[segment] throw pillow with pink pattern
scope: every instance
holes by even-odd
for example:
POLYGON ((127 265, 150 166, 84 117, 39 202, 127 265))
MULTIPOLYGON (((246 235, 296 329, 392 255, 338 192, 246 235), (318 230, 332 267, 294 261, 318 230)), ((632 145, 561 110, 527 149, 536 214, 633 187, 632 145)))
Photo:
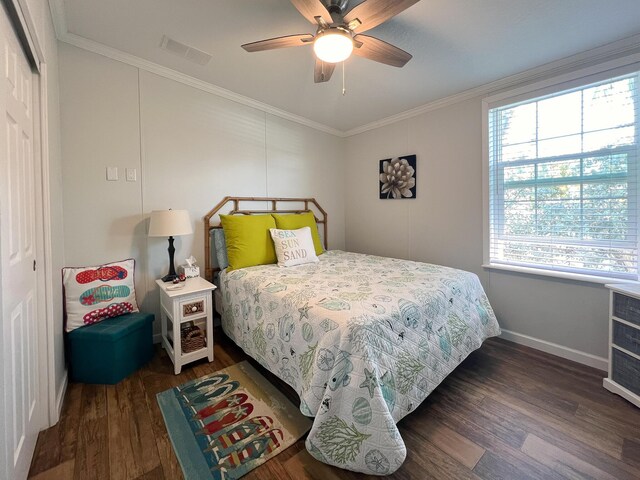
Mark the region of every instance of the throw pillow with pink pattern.
POLYGON ((65 300, 65 330, 69 332, 77 328, 128 313, 139 311, 135 295, 134 277, 135 259, 129 259, 118 262, 95 266, 83 267, 71 267, 63 268, 62 272, 65 300))

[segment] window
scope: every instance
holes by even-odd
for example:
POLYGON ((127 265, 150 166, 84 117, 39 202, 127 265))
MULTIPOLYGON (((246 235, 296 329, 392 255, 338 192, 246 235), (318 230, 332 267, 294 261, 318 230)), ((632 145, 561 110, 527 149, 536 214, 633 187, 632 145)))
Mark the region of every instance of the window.
POLYGON ((488 109, 489 211, 489 262, 493 265, 506 265, 634 280, 638 279, 638 185, 637 178, 639 76, 633 74, 520 102, 488 109))

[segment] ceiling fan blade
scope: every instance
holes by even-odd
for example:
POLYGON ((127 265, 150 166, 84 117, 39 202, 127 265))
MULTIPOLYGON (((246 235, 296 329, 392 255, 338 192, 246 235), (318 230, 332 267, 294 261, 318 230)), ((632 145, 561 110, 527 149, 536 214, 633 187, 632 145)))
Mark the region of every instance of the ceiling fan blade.
POLYGON ((344 18, 345 22, 351 29, 357 33, 362 33, 375 27, 383 23, 407 9, 420 0, 365 0, 346 14, 344 18))
POLYGON ((320 17, 327 25, 333 23, 332 17, 324 5, 320 0, 291 0, 291 2, 302 15, 309 21, 315 25, 319 24, 317 17, 320 17))
POLYGON ((401 68, 412 58, 412 55, 401 49, 374 37, 363 35, 355 35, 354 40, 361 43, 362 46, 354 48, 353 53, 356 55, 385 64, 401 68))
POLYGON ((291 47, 302 46, 310 43, 314 38, 314 36, 310 34, 298 34, 296 35, 292 35, 273 38, 242 45, 242 48, 249 52, 254 52, 291 47))
POLYGON ((319 59, 316 59, 314 71, 314 79, 315 83, 321 83, 329 81, 335 69, 336 64, 323 62, 319 59))

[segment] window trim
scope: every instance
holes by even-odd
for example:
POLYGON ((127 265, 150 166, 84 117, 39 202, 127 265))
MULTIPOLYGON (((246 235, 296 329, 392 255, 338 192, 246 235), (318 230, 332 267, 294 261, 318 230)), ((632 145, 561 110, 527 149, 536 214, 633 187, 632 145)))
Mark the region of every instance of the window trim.
MULTIPOLYGON (((488 270, 509 271, 522 274, 563 279, 599 284, 623 283, 640 284, 640 280, 627 280, 619 278, 561 271, 543 268, 530 267, 490 262, 491 237, 490 214, 491 210, 490 201, 490 190, 489 165, 490 161, 489 148, 489 111, 494 108, 526 101, 567 90, 575 89, 599 82, 640 71, 640 54, 633 54, 628 56, 604 62, 600 64, 569 72, 550 78, 501 92, 482 99, 482 178, 483 230, 483 268, 488 270)), ((637 143, 640 150, 640 142, 637 143)), ((640 162, 640 151, 638 158, 640 162)))
POLYGON ((546 277, 598 284, 619 284, 640 285, 640 281, 628 280, 612 277, 605 277, 586 274, 582 274, 553 270, 544 269, 532 267, 526 267, 507 264, 491 263, 493 264, 483 264, 482 267, 486 270, 504 271, 535 276, 546 277))

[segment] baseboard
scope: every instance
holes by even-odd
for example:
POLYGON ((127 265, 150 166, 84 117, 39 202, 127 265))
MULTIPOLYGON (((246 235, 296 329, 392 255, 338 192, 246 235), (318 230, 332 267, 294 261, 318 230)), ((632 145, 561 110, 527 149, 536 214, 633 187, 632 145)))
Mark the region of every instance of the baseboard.
POLYGON ((614 382, 608 378, 604 378, 603 381, 603 386, 608 390, 623 397, 628 401, 637 406, 640 407, 640 397, 632 392, 614 382))
POLYGON ((501 338, 519 344, 533 348, 553 355, 580 363, 604 371, 608 371, 608 359, 560 345, 526 335, 502 329, 502 333, 501 338))
MULTIPOLYGON (((605 371, 608 371, 608 359, 543 340, 522 334, 503 329, 501 338, 510 341, 542 351, 595 368, 605 371)), ((163 336, 159 333, 153 335, 153 340, 154 344, 160 344, 163 336)))
POLYGON ((56 404, 57 418, 54 424, 58 422, 61 416, 63 405, 64 400, 66 392, 68 385, 68 372, 65 370, 60 390, 57 394, 56 400, 56 404))

